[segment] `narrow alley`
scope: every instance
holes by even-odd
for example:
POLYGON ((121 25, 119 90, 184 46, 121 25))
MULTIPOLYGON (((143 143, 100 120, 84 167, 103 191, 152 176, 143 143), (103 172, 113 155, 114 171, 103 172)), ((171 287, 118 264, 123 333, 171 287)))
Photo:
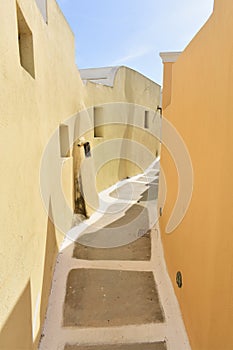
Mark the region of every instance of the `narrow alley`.
POLYGON ((159 167, 159 162, 155 161, 144 173, 123 181, 100 193, 100 210, 83 223, 73 228, 68 234, 63 243, 62 249, 58 256, 44 328, 40 344, 40 350, 173 350, 186 350, 190 349, 185 330, 171 282, 167 274, 164 260, 157 215, 157 206, 159 167))

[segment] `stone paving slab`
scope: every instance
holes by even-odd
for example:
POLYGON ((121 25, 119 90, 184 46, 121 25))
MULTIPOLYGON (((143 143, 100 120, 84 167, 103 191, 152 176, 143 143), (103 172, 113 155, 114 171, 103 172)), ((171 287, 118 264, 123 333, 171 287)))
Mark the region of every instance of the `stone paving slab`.
MULTIPOLYGON (((125 245, 136 240, 143 235, 142 230, 145 234, 149 230, 150 226, 149 215, 148 208, 145 207, 143 203, 141 204, 135 204, 126 211, 123 216, 109 224, 101 228, 96 230, 95 225, 93 225, 89 228, 89 232, 84 234, 77 239, 77 243, 80 243, 86 246, 90 246, 96 248, 104 248, 117 247, 125 245)), ((97 227, 98 223, 97 221, 96 225, 97 227)))
POLYGON ((165 342, 158 342, 154 343, 150 343, 136 344, 108 345, 101 345, 89 346, 69 345, 67 344, 64 349, 65 350, 165 350, 167 349, 166 344, 165 342))
POLYGON ((142 236, 142 237, 131 243, 120 247, 112 248, 94 248, 80 244, 81 243, 75 243, 73 253, 73 258, 87 260, 117 260, 121 261, 125 260, 132 261, 149 261, 151 257, 151 241, 150 230, 142 236))
POLYGON ((63 311, 63 326, 72 327, 97 327, 118 326, 153 323, 159 323, 164 321, 164 315, 160 303, 156 286, 152 272, 107 270, 101 269, 74 269, 70 271, 67 280, 66 293, 63 311))

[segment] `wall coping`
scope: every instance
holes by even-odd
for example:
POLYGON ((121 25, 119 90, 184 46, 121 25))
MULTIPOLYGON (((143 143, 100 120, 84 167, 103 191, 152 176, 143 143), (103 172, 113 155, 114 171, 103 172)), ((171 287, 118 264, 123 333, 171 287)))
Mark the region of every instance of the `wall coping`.
POLYGON ((159 54, 161 58, 163 63, 172 63, 176 62, 178 58, 182 52, 162 52, 159 54))

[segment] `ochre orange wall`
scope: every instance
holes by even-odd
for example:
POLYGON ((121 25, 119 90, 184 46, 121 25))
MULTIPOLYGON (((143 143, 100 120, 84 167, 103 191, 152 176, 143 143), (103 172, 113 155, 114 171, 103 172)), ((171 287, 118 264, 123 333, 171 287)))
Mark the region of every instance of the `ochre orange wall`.
POLYGON ((193 194, 189 209, 185 217, 176 230, 169 235, 165 233, 165 228, 171 213, 177 193, 177 175, 175 166, 164 146, 162 149, 162 166, 165 172, 168 192, 166 202, 160 222, 166 260, 170 276, 173 282, 193 350, 233 350, 233 187, 233 30, 233 0, 217 0, 215 5, 213 14, 205 25, 191 42, 172 67, 172 80, 168 81, 167 76, 171 68, 169 64, 165 63, 164 96, 167 96, 171 84, 171 104, 166 108, 167 101, 165 98, 163 115, 172 122, 183 138, 188 148, 192 160, 194 173, 194 185, 193 194), (183 287, 179 290, 175 282, 176 272, 180 270, 183 275, 183 287))
POLYGON ((166 87, 163 91, 163 108, 166 108, 171 102, 171 94, 172 76, 172 70, 173 62, 168 62, 164 64, 163 81, 163 86, 166 87))

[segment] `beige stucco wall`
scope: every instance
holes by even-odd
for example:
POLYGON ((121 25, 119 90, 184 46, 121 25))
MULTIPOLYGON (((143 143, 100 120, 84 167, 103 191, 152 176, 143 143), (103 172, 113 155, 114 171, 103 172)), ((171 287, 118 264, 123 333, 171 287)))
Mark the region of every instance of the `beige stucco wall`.
MULTIPOLYGON (((85 168, 85 172, 83 176, 87 189, 89 184, 95 182, 97 192, 101 191, 128 176, 132 176, 141 172, 148 167, 151 161, 151 157, 141 157, 140 153, 136 153, 134 143, 139 143, 151 154, 155 157, 159 155, 160 151, 160 127, 161 119, 157 107, 160 103, 160 86, 136 71, 126 67, 119 67, 116 72, 113 85, 112 87, 88 81, 85 87, 85 103, 87 110, 87 114, 83 118, 82 128, 86 122, 86 126, 90 128, 89 134, 84 134, 86 141, 90 142, 93 155, 92 161, 88 160, 89 164, 85 168), (100 133, 102 137, 94 137, 93 124, 94 126, 94 112, 93 107, 101 110, 100 133), (148 129, 145 129, 144 122, 145 111, 148 111, 148 118, 149 122, 148 129), (131 140, 126 146, 123 140, 131 140), (118 139, 117 146, 114 140, 118 139)), ((88 214, 92 213, 98 203, 95 198, 92 200, 93 191, 89 191, 90 195, 86 197, 87 210, 88 214)), ((74 146, 74 159, 83 159, 83 151, 74 146)))
MULTIPOLYGON (((36 347, 44 317, 51 278, 51 273, 58 247, 63 237, 50 221, 42 203, 39 184, 40 163, 44 148, 49 138, 59 124, 82 107, 82 84, 74 61, 74 37, 57 5, 54 0, 48 1, 48 26, 44 20, 35 1, 19 0, 18 4, 31 31, 33 36, 35 79, 20 65, 15 0, 0 1, 0 31, 5 34, 1 36, 0 45, 1 64, 0 73, 0 103, 1 107, 0 124, 1 170, 0 176, 2 189, 0 206, 1 216, 0 279, 1 283, 0 294, 0 348, 5 350, 20 349, 32 349, 36 347)), ((71 193, 71 181, 66 181, 64 185, 66 193, 71 193)), ((70 176, 71 167, 66 166, 65 173, 70 176)), ((59 139, 54 147, 59 151, 59 139)), ((51 198, 51 215, 53 206, 53 198, 51 198)), ((50 181, 53 182, 52 174, 50 181)))
MULTIPOLYGON (((232 184, 233 172, 232 160, 233 156, 233 120, 232 116, 233 104, 233 48, 232 43, 233 27, 232 23, 233 9, 233 2, 229 0, 224 1, 216 0, 214 13, 205 25, 180 56, 176 63, 172 67, 172 82, 168 82, 168 77, 165 73, 164 88, 164 96, 168 96, 171 85, 171 104, 166 109, 167 97, 164 103, 164 115, 177 129, 185 141, 192 160, 194 175, 194 185, 192 199, 188 211, 180 225, 169 235, 165 234, 165 228, 174 206, 178 190, 178 178, 175 165, 165 147, 162 147, 161 162, 167 179, 167 199, 160 222, 165 253, 168 268, 180 305, 193 350, 229 350, 233 348, 233 335, 232 331, 233 317, 232 307, 233 303, 233 286, 232 281, 233 249, 232 228, 233 188, 232 184), (183 273, 183 287, 178 289, 175 280, 177 270, 183 273)), ((171 67, 165 63, 165 70, 169 74, 171 67)))
POLYGON ((139 73, 124 67, 118 68, 113 87, 90 83, 83 85, 75 61, 74 37, 55 1, 51 0, 47 2, 47 18, 44 12, 46 1, 18 0, 18 17, 20 14, 20 37, 17 28, 17 13, 15 0, 0 2, 0 32, 5 33, 0 42, 1 67, 0 72, 0 99, 1 111, 0 120, 1 172, 0 177, 2 186, 0 208, 1 214, 0 281, 0 348, 5 350, 20 349, 36 349, 40 336, 46 310, 52 274, 56 256, 65 233, 71 226, 75 195, 74 183, 81 169, 82 183, 88 215, 98 208, 98 192, 125 177, 134 175, 146 167, 155 156, 159 154, 160 142, 154 138, 160 127, 160 116, 155 112, 160 100, 160 87, 139 73), (107 125, 103 127, 104 137, 94 139, 93 120, 93 106, 104 106, 105 120, 107 125), (83 148, 77 147, 77 139, 82 134, 91 144, 92 158, 85 159, 83 148), (145 131, 143 124, 145 108, 149 111, 150 127, 145 131), (104 143, 117 138, 118 159, 114 160, 115 148, 104 143), (34 47, 29 56, 22 56, 28 43, 34 47), (146 146, 145 157, 140 159, 140 146, 146 146), (134 146, 124 140, 135 141, 138 151, 135 158, 134 146), (103 166, 102 161, 103 151, 107 156, 108 162, 103 166), (72 148, 66 155, 67 142, 72 148), (30 40, 25 43, 27 32, 30 40), (126 108, 122 102, 127 102, 126 108))

